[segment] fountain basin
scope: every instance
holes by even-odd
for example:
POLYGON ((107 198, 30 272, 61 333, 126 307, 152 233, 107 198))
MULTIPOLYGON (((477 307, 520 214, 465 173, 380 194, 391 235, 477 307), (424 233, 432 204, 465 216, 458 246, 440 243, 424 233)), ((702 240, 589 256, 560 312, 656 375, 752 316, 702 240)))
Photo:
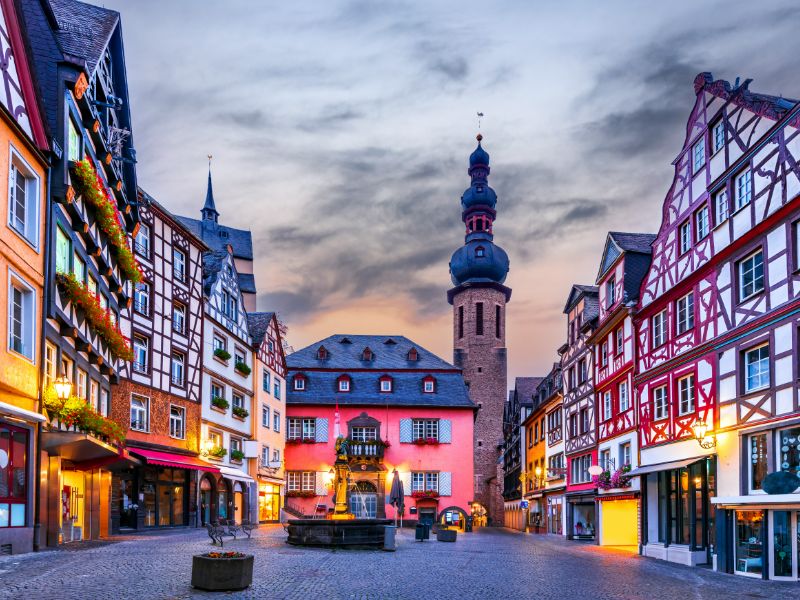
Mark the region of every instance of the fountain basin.
POLYGON ((288 519, 288 536, 287 542, 294 545, 305 546, 338 547, 373 547, 382 548, 384 544, 385 527, 393 522, 388 519, 357 519, 343 520, 321 519, 288 519))

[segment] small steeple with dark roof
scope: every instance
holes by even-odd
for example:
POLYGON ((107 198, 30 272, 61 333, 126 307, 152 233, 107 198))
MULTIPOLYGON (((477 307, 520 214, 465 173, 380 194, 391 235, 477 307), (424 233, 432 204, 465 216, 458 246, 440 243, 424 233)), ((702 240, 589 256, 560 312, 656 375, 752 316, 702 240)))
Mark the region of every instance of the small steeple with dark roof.
POLYGON ((209 165, 208 178, 207 193, 204 206, 201 212, 203 221, 212 221, 217 223, 219 214, 215 207, 215 204, 213 196, 212 182, 210 166, 211 160, 211 155, 209 155, 209 165))

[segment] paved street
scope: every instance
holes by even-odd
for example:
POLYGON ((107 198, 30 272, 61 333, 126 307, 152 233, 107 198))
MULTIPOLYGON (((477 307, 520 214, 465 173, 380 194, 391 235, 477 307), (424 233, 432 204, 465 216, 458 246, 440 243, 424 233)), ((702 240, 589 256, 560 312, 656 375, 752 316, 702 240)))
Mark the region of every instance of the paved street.
MULTIPOLYGON (((800 585, 764 582, 671 565, 623 552, 541 536, 526 535, 499 530, 485 530, 459 538, 458 543, 415 542, 409 532, 403 532, 397 553, 292 548, 284 543, 285 534, 279 525, 259 529, 252 539, 226 543, 226 548, 252 552, 256 554, 254 584, 248 591, 228 597, 256 598, 395 599, 478 599, 513 598, 672 599, 788 598, 800 596, 800 585)), ((196 591, 189 587, 191 555, 211 549, 204 531, 135 536, 81 550, 63 550, 0 558, 0 598, 38 599, 141 598, 151 599, 205 597, 212 595, 196 591)))

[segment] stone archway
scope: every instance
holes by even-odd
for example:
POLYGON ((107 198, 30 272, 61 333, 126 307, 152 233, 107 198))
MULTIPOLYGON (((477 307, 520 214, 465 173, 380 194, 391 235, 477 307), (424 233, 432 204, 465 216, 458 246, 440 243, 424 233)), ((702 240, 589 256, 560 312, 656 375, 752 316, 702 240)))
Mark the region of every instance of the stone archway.
POLYGON ((437 517, 437 523, 443 527, 451 527, 456 528, 461 531, 464 531, 466 524, 467 514, 461 507, 455 506, 449 506, 440 511, 437 517))

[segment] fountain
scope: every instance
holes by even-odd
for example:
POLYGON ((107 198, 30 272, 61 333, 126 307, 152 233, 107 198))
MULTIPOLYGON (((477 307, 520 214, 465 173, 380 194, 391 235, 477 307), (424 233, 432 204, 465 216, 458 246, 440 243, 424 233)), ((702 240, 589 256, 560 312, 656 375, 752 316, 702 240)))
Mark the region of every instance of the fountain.
MULTIPOLYGON (((332 514, 322 519, 305 518, 288 520, 288 543, 293 545, 335 547, 356 546, 365 546, 384 547, 385 527, 391 523, 390 519, 358 518, 350 510, 348 500, 348 491, 351 483, 348 455, 348 440, 338 436, 336 443, 336 459, 334 465, 334 509, 332 514)), ((357 493, 355 489, 351 493, 357 493)))

